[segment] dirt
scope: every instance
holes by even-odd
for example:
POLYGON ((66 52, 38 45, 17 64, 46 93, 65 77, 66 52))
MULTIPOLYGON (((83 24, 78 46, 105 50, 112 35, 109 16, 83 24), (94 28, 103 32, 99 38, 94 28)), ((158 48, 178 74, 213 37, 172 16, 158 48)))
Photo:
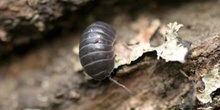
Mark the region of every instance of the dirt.
MULTIPOLYGON (((77 45, 82 31, 74 32, 74 33, 68 30, 62 33, 54 36, 61 36, 50 39, 46 39, 20 54, 19 53, 13 53, 1 61, 0 68, 0 109, 3 110, 55 110, 87 110, 92 108, 94 110, 111 110, 115 109, 120 110, 142 110, 147 108, 147 110, 155 110, 168 108, 180 104, 182 104, 183 109, 187 105, 187 101, 183 102, 182 97, 186 97, 189 92, 190 84, 187 78, 180 73, 179 68, 182 66, 178 63, 166 63, 160 60, 157 60, 154 53, 146 54, 135 62, 132 65, 143 63, 143 66, 128 74, 121 76, 115 76, 114 78, 131 89, 134 93, 131 97, 127 92, 113 83, 106 80, 97 86, 95 82, 88 80, 85 76, 82 71, 78 72, 74 71, 73 59, 78 56, 73 54, 73 47, 77 45)), ((128 26, 133 22, 137 22, 137 19, 142 16, 146 16, 150 22, 155 19, 160 19, 162 24, 167 24, 176 21, 183 24, 184 26, 179 32, 180 36, 184 39, 195 43, 214 34, 218 34, 220 29, 220 10, 220 1, 205 1, 201 2, 197 1, 190 1, 192 2, 172 3, 173 4, 165 3, 165 4, 154 2, 142 2, 129 6, 125 4, 119 3, 112 9, 107 9, 110 14, 105 16, 106 12, 99 11, 105 8, 105 4, 98 7, 91 12, 87 17, 83 23, 82 19, 78 22, 82 22, 82 26, 78 30, 84 29, 86 25, 96 20, 100 20, 105 21, 113 25, 116 29, 118 33, 119 39, 125 39, 136 35, 139 33, 128 26)))

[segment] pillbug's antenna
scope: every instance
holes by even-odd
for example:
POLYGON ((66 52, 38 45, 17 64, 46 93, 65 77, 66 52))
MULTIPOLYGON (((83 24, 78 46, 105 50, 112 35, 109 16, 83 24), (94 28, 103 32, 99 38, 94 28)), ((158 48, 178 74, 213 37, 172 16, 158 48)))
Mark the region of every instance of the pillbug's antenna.
POLYGON ((110 77, 109 76, 109 80, 110 80, 116 84, 123 88, 130 94, 132 94, 132 91, 131 93, 130 89, 127 88, 127 87, 120 83, 110 77))

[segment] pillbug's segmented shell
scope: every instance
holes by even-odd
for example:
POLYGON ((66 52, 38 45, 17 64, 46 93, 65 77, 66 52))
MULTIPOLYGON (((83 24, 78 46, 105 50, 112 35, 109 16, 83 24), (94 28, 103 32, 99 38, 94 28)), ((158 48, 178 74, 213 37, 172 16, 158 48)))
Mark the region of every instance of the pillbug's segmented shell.
POLYGON ((110 74, 113 70, 114 66, 114 62, 115 56, 113 50, 113 45, 115 41, 115 37, 116 33, 114 29, 109 25, 103 22, 95 22, 87 27, 83 33, 83 34, 81 37, 81 39, 79 49, 79 53, 80 61, 86 73, 94 79, 97 80, 102 80, 110 76, 110 74))

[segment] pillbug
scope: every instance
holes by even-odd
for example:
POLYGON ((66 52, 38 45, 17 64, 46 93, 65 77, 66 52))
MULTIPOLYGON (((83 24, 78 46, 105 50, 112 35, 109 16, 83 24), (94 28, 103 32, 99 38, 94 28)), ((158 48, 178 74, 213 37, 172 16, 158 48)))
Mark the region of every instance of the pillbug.
POLYGON ((113 28, 113 27, 106 23, 98 21, 88 26, 84 31, 81 37, 79 49, 79 56, 81 64, 83 67, 86 73, 90 76, 95 80, 99 80, 100 81, 108 77, 109 79, 110 80, 127 90, 130 94, 131 93, 130 90, 123 85, 111 78, 111 74, 114 68, 114 65, 115 55, 113 51, 113 45, 115 41, 116 33, 116 32, 113 28))

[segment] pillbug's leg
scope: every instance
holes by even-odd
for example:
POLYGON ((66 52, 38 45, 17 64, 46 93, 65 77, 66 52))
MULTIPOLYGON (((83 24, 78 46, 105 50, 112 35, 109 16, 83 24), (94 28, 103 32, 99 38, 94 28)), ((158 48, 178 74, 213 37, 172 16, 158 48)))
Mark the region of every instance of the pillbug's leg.
POLYGON ((88 80, 86 85, 91 88, 95 88, 101 85, 101 81, 97 81, 92 79, 90 80, 88 80))
POLYGON ((109 76, 109 80, 111 80, 111 81, 125 89, 129 94, 132 94, 132 91, 131 93, 130 89, 127 88, 127 87, 120 83, 110 77, 109 76))

